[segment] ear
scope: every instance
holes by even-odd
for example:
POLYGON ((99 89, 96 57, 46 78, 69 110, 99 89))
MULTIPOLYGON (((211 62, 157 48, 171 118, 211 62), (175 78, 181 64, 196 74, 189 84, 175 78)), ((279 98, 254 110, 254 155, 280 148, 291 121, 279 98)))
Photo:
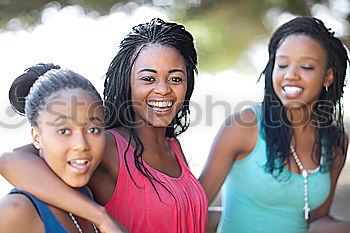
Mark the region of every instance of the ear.
POLYGON ((39 150, 41 147, 41 139, 38 128, 36 128, 32 127, 31 132, 33 144, 35 148, 39 150))
POLYGON ((334 73, 332 68, 328 68, 326 72, 326 76, 323 84, 324 87, 328 87, 332 85, 334 78, 334 73))

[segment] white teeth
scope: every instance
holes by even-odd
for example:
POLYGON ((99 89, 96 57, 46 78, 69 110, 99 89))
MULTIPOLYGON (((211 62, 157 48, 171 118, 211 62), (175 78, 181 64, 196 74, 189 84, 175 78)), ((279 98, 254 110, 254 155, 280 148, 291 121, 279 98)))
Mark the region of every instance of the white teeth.
POLYGON ((169 101, 148 101, 148 105, 152 107, 163 108, 168 108, 172 106, 173 104, 173 102, 169 101))
POLYGON ((296 94, 302 92, 303 89, 299 87, 293 86, 286 86, 283 88, 286 94, 290 94, 291 95, 296 94))
POLYGON ((172 107, 173 103, 172 101, 148 101, 147 103, 149 107, 151 107, 154 111, 159 112, 163 112, 167 111, 172 107))
POLYGON ((88 162, 87 160, 73 160, 69 162, 79 164, 84 164, 88 162))

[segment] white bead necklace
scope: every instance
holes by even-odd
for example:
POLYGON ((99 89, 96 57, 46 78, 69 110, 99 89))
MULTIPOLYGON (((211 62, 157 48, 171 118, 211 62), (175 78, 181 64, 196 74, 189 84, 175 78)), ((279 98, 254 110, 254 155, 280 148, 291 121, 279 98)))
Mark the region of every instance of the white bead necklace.
MULTIPOLYGON (((79 232, 79 233, 83 233, 83 232, 79 224, 71 212, 68 213, 72 220, 79 232)), ((92 223, 95 233, 98 233, 98 231, 95 225, 93 224, 92 223)))
MULTIPOLYGON (((310 209, 309 205, 308 180, 308 175, 313 174, 319 171, 320 169, 320 165, 318 166, 314 169, 304 169, 304 168, 293 146, 291 144, 290 146, 291 154, 295 160, 298 167, 301 172, 302 177, 303 175, 304 181, 304 208, 303 206, 304 212, 304 216, 305 220, 308 220, 309 218, 310 209)), ((324 163, 323 162, 323 157, 321 157, 320 164, 324 163)))

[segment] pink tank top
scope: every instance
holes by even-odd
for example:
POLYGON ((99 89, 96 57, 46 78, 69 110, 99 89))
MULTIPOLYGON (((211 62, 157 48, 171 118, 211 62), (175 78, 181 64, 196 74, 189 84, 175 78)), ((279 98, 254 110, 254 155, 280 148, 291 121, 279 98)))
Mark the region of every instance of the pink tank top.
POLYGON ((175 142, 168 140, 169 145, 173 151, 181 168, 182 174, 177 178, 173 178, 154 169, 144 162, 144 164, 150 172, 170 190, 173 196, 163 187, 159 183, 153 182, 159 194, 159 198, 150 181, 138 171, 134 164, 133 157, 134 149, 130 146, 126 155, 130 172, 138 187, 133 182, 127 170, 124 158, 124 152, 127 147, 127 142, 120 134, 112 130, 108 130, 115 136, 120 158, 120 165, 116 187, 112 197, 105 207, 114 217, 118 221, 127 229, 133 233, 204 233, 206 229, 208 205, 207 199, 203 189, 198 181, 190 171, 181 156, 181 152, 175 142))

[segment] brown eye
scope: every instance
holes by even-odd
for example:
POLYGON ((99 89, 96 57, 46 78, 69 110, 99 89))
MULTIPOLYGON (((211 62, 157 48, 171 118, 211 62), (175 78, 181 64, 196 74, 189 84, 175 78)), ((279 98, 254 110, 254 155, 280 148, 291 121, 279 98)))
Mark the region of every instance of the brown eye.
POLYGON ((88 133, 93 134, 97 134, 101 132, 101 129, 97 127, 93 127, 88 129, 88 133))
POLYGON ((171 77, 169 81, 174 82, 179 82, 183 81, 183 78, 179 77, 171 77))
POLYGON ((151 76, 145 76, 140 79, 147 82, 151 82, 155 81, 155 78, 151 76))
POLYGON ((60 129, 56 132, 59 134, 66 135, 70 133, 70 130, 66 128, 61 128, 63 129, 60 129))

